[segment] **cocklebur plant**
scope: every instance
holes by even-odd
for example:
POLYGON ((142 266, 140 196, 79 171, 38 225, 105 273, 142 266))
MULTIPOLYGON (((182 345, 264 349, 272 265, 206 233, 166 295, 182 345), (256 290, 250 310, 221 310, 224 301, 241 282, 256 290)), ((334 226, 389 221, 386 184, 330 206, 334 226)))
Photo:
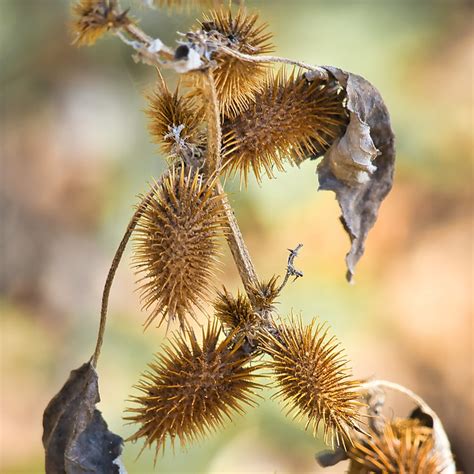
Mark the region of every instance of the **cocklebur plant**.
MULTIPOLYGON (((216 430, 262 398, 262 375, 269 374, 289 415, 304 420, 304 425, 334 449, 317 457, 321 465, 334 464, 341 459, 351 459, 350 472, 454 472, 454 464, 446 435, 435 413, 414 394, 395 384, 363 381, 353 378, 349 362, 327 324, 315 320, 307 326, 296 316, 285 318, 277 313, 276 304, 289 279, 303 276, 294 263, 302 244, 290 250, 285 276, 262 280, 258 276, 222 184, 229 175, 239 174, 243 190, 251 173, 258 181, 305 161, 323 157, 317 167, 320 188, 335 191, 342 213, 341 221, 352 242, 346 259, 348 280, 352 279, 357 262, 363 254, 366 235, 375 222, 380 204, 391 188, 395 153, 388 112, 378 91, 365 79, 333 67, 314 66, 269 54, 274 49, 267 26, 243 6, 213 5, 186 34, 181 34, 175 49, 139 29, 137 20, 115 0, 80 0, 73 5, 72 31, 76 45, 91 45, 105 33, 113 34, 133 49, 134 58, 158 69, 157 85, 149 98, 150 134, 166 156, 169 167, 142 197, 114 256, 104 288, 97 341, 91 360, 75 371, 45 410, 43 439, 47 472, 125 472, 120 460, 123 440, 111 432, 95 406, 99 399, 96 368, 104 337, 109 295, 117 268, 129 239, 134 242, 133 264, 145 317, 144 327, 165 325, 175 331, 143 373, 132 394, 124 418, 137 427, 130 439, 155 450, 155 464, 168 441, 186 446, 216 430), (371 404, 371 391, 384 386, 401 390, 415 401, 422 416, 386 422, 371 404), (234 295, 225 288, 213 290, 219 264, 221 236, 226 239, 245 290, 234 295), (171 92, 159 71, 167 67, 180 75, 179 86, 171 92), (198 336, 194 328, 201 312, 209 316, 198 336)), ((181 8, 202 7, 208 2, 158 1, 144 2, 153 7, 181 8)))

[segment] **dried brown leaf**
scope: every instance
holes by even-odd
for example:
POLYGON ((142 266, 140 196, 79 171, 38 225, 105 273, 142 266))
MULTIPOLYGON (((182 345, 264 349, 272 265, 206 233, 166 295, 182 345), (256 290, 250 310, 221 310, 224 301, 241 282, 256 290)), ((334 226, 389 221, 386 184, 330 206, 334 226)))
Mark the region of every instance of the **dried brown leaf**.
POLYGON ((351 249, 346 256, 347 276, 348 281, 352 280, 357 263, 363 254, 368 233, 375 223, 380 205, 392 187, 395 156, 394 135, 391 127, 389 113, 378 90, 362 77, 333 67, 325 67, 345 89, 347 94, 347 108, 350 114, 350 122, 344 135, 333 144, 317 168, 320 190, 330 190, 335 192, 342 212, 341 221, 351 240, 351 249))
POLYGON ((45 452, 45 468, 47 473, 66 473, 70 474, 89 473, 125 473, 119 457, 122 451, 123 441, 121 437, 109 431, 101 413, 94 407, 100 400, 98 389, 98 377, 96 371, 90 363, 86 363, 77 369, 72 371, 68 379, 60 391, 49 403, 45 410, 43 417, 43 435, 42 439, 45 452))

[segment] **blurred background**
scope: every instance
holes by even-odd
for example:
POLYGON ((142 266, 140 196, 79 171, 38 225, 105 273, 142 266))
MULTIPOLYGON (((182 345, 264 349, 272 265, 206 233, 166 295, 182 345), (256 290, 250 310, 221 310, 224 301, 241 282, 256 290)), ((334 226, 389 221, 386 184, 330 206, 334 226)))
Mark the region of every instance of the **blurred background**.
MULTIPOLYGON (((311 63, 334 65, 364 76, 379 88, 391 113, 398 148, 395 184, 368 239, 366 253, 358 266, 355 286, 345 283, 344 256, 350 244, 338 220, 339 209, 332 193, 316 191, 315 162, 308 162, 258 186, 253 180, 244 192, 232 181, 228 186, 244 235, 261 278, 284 273, 288 248, 304 243, 297 265, 305 277, 286 287, 278 305, 282 315, 300 311, 305 321, 317 316, 328 321, 346 349, 356 376, 390 379, 416 391, 437 411, 447 430, 461 471, 473 472, 472 246, 473 54, 472 3, 465 1, 358 1, 274 0, 247 3, 258 9, 274 34, 278 54, 311 63)), ((0 0, 0 171, 1 455, 0 470, 4 473, 35 473, 43 471, 41 415, 48 401, 58 391, 72 369, 81 365, 92 353, 97 330, 101 292, 108 267, 139 195, 166 165, 146 131, 145 95, 157 77, 152 68, 132 62, 130 49, 111 36, 88 48, 73 48, 67 28, 70 4, 64 0, 0 0)), ((170 450, 156 464, 157 473, 277 472, 286 473, 320 472, 313 455, 324 446, 303 429, 303 425, 286 418, 269 388, 261 405, 203 441, 175 454, 170 450)), ((131 388, 164 340, 164 330, 151 328, 145 332, 128 251, 112 288, 108 326, 99 370, 102 411, 111 429, 125 438, 134 430, 121 419, 131 388)), ((178 31, 186 31, 200 13, 174 14, 146 9, 137 1, 131 5, 146 31, 172 45, 178 31)), ((141 444, 125 445, 124 461, 130 473, 153 473, 153 452, 146 451, 136 460, 141 444)), ((239 289, 238 276, 226 251, 224 269, 214 284, 239 289)), ((412 405, 393 396, 393 414, 407 415, 412 405)), ((345 472, 343 464, 325 472, 345 472)))

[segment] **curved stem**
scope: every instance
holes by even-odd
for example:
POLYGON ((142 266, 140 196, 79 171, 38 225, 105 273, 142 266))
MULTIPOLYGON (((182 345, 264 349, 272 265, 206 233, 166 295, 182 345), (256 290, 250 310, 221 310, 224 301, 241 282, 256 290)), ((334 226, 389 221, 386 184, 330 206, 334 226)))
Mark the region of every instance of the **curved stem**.
POLYGON ((100 355, 101 349, 103 342, 107 318, 109 296, 114 278, 124 252, 131 235, 144 211, 149 204, 150 201, 157 188, 158 184, 156 183, 145 196, 140 203, 137 209, 133 215, 128 225, 124 235, 116 251, 107 275, 103 291, 102 297, 100 317, 100 321, 96 344, 94 352, 91 358, 91 363, 94 368, 97 366, 97 362, 100 355))
POLYGON ((424 412, 432 417, 433 421, 433 436, 436 450, 446 466, 442 473, 453 474, 456 472, 455 464, 451 450, 450 443, 440 419, 434 410, 418 395, 414 392, 403 386, 393 382, 384 380, 374 380, 362 383, 362 388, 368 390, 370 389, 385 388, 393 390, 403 394, 407 396, 417 404, 424 412))
POLYGON ((261 63, 280 63, 292 65, 296 66, 318 73, 319 77, 323 79, 328 79, 328 72, 323 68, 319 66, 314 66, 304 62, 293 60, 287 58, 275 56, 257 55, 250 55, 236 51, 230 48, 221 45, 221 50, 227 54, 248 62, 261 63))

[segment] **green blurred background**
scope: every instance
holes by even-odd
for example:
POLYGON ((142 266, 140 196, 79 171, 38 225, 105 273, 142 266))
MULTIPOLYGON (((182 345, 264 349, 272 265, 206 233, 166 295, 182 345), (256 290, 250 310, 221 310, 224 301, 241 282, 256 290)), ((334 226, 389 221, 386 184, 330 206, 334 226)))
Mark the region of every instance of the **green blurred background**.
MULTIPOLYGON (((307 321, 316 316, 328 321, 348 352, 356 377, 387 378, 417 391, 441 415, 461 469, 473 473, 472 258, 473 50, 472 3, 459 1, 279 1, 249 2, 274 31, 278 54, 312 63, 334 65, 362 75, 378 86, 391 112, 398 150, 395 184, 368 239, 366 254, 358 266, 355 286, 344 281, 344 256, 350 244, 338 221, 339 209, 332 193, 316 193, 315 162, 308 162, 258 186, 253 180, 247 190, 240 192, 236 183, 229 183, 232 201, 261 278, 284 273, 288 247, 304 243, 297 265, 306 276, 284 289, 279 308, 282 315, 300 312, 307 321)), ((111 36, 90 48, 75 49, 68 34, 69 2, 59 0, 0 0, 1 185, 0 190, 1 245, 0 300, 1 324, 1 473, 42 473, 41 418, 44 407, 66 379, 70 370, 88 359, 94 346, 103 281, 112 257, 140 193, 164 170, 164 161, 146 133, 145 94, 157 76, 152 68, 132 62, 130 49, 111 36)), ((157 473, 275 472, 280 473, 319 472, 313 454, 324 447, 298 424, 286 418, 269 388, 260 406, 186 451, 169 452, 157 461, 157 473)), ((102 401, 99 406, 111 429, 126 438, 134 428, 123 424, 122 414, 132 386, 164 340, 164 330, 151 328, 145 333, 128 252, 112 289, 109 321, 99 370, 102 401)), ((146 9, 136 1, 131 7, 149 33, 173 45, 176 30, 185 32, 199 14, 170 14, 146 9)), ((141 444, 125 445, 124 461, 130 473, 153 473, 153 453, 146 451, 136 460, 141 444)), ((240 286, 237 274, 226 251, 224 269, 214 283, 236 289, 240 286)), ((393 397, 393 413, 405 415, 411 405, 393 397)), ((323 472, 344 472, 344 464, 323 472)))

